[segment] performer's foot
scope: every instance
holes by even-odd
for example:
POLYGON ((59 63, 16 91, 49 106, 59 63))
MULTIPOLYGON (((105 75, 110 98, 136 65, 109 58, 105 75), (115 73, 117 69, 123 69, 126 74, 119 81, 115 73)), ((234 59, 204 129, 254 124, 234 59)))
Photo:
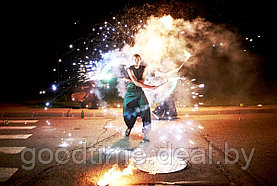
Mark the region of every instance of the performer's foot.
POLYGON ((149 133, 147 130, 143 130, 144 138, 144 142, 150 142, 149 133))
POLYGON ((125 132, 125 136, 129 136, 131 132, 131 129, 127 128, 125 132))
POLYGON ((147 132, 145 132, 144 135, 144 142, 150 142, 149 136, 147 132))
POLYGON ((148 139, 144 139, 143 142, 150 142, 150 140, 148 139))

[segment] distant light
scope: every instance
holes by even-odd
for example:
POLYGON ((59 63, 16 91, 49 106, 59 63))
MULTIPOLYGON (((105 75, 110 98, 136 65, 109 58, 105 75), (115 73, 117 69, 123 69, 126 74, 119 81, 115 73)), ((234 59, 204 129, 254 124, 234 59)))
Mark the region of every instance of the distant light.
POLYGON ((57 90, 57 87, 54 83, 52 86, 52 90, 55 91, 57 90))
POLYGON ((50 121, 46 120, 47 125, 50 125, 51 124, 50 121))
POLYGON ((45 105, 48 107, 50 105, 49 101, 48 103, 47 101, 45 105))
POLYGON ((71 44, 70 43, 69 48, 73 48, 73 45, 71 44))

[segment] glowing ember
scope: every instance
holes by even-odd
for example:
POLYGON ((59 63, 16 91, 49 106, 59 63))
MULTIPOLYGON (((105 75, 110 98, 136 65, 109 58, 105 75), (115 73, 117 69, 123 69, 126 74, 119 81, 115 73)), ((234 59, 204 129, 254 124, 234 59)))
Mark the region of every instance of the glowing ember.
POLYGON ((136 168, 133 160, 130 160, 128 167, 126 168, 122 171, 119 168, 117 164, 116 164, 104 174, 104 177, 97 182, 97 185, 102 186, 110 185, 123 176, 126 176, 133 175, 133 170, 137 169, 136 168))

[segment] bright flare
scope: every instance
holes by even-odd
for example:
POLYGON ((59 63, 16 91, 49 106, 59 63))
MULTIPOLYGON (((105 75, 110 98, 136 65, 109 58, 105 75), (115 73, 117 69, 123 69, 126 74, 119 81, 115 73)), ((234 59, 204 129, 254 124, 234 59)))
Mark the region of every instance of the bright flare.
POLYGON ((150 51, 153 55, 154 59, 159 60, 161 55, 162 55, 162 49, 163 47, 162 43, 162 39, 158 37, 150 39, 147 45, 148 51, 150 51))
POLYGON ((169 15, 165 16, 164 15, 161 19, 160 17, 160 20, 165 27, 169 30, 173 29, 172 28, 173 20, 173 18, 169 15))

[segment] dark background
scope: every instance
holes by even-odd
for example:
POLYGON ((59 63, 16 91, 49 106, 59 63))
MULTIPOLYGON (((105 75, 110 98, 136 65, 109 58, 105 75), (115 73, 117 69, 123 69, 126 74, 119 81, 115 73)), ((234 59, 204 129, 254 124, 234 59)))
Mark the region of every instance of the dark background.
MULTIPOLYGON (((90 32, 93 26, 110 18, 115 14, 119 13, 123 8, 141 5, 148 3, 156 3, 152 1, 116 0, 118 1, 96 1, 84 2, 80 1, 76 2, 56 3, 45 2, 31 3, 22 3, 12 2, 5 5, 6 10, 2 17, 2 23, 4 32, 2 36, 2 52, 3 56, 1 62, 1 102, 15 102, 25 100, 33 100, 41 98, 38 91, 48 89, 54 81, 57 80, 57 75, 52 68, 56 68, 57 60, 65 51, 71 42, 82 37, 86 37, 90 32)), ((209 21, 217 23, 225 23, 236 27, 240 33, 247 35, 262 35, 253 52, 264 58, 261 70, 261 73, 265 80, 274 86, 277 81, 277 77, 275 71, 275 35, 274 31, 276 26, 274 25, 276 21, 273 16, 273 3, 256 2, 246 1, 206 0, 200 1, 194 0, 184 2, 196 2, 199 9, 192 11, 200 16, 203 16, 209 21)))

